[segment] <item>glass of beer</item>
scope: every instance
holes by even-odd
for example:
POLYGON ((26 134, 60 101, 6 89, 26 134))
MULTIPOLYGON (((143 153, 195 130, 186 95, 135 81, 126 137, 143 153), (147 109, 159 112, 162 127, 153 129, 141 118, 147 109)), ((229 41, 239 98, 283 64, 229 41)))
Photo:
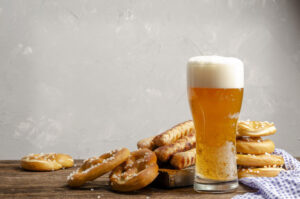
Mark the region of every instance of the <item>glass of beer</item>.
POLYGON ((190 58, 187 65, 187 80, 188 98, 196 132, 196 165, 195 172, 194 189, 199 192, 228 192, 233 191, 238 187, 238 183, 236 159, 236 135, 237 123, 239 116, 243 98, 244 78, 244 69, 243 62, 238 59, 230 57, 210 56, 200 56, 190 58))

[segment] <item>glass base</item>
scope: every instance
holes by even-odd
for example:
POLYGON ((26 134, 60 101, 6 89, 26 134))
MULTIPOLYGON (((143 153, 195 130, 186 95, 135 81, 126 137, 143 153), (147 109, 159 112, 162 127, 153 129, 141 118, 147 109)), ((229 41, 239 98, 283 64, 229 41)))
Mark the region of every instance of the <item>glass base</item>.
POLYGON ((195 177, 194 188, 195 191, 200 192, 220 193, 232 192, 236 190, 238 187, 238 179, 230 181, 216 181, 212 180, 202 179, 198 177, 195 177))

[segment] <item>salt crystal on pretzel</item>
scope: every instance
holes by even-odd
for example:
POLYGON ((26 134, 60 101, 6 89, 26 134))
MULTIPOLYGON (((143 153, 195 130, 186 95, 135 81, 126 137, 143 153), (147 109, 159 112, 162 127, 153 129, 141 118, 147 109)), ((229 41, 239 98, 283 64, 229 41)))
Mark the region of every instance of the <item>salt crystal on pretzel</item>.
POLYGON ((254 168, 252 169, 248 168, 238 169, 238 176, 239 178, 250 177, 274 177, 278 175, 281 171, 285 171, 285 169, 276 167, 277 168, 273 167, 275 168, 263 167, 265 168, 254 168))
POLYGON ((104 154, 98 157, 93 157, 88 159, 84 161, 81 167, 75 171, 72 172, 67 178, 67 182, 69 186, 74 187, 78 187, 82 185, 87 181, 91 181, 95 179, 112 170, 122 163, 127 160, 130 154, 130 152, 127 148, 123 148, 119 150, 114 150, 104 154))

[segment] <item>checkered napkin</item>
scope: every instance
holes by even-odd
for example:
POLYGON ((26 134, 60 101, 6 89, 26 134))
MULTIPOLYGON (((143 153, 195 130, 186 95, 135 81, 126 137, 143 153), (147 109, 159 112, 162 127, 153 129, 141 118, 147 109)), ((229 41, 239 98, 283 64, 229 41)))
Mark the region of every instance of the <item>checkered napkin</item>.
POLYGON ((292 199, 300 199, 300 162, 298 161, 285 151, 281 149, 275 149, 274 154, 280 155, 284 158, 285 164, 285 168, 287 171, 281 172, 278 176, 274 177, 250 177, 242 178, 239 182, 250 187, 259 190, 254 193, 248 193, 241 195, 236 196, 232 199, 292 199))

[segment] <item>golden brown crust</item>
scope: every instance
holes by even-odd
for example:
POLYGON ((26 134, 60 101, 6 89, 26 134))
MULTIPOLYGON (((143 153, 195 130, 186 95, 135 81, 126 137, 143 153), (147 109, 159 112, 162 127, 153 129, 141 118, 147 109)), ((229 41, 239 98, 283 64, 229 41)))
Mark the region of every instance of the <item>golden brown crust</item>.
POLYGON ((84 161, 82 166, 80 168, 73 172, 68 176, 67 181, 68 185, 72 187, 78 187, 82 185, 87 181, 91 181, 114 169, 128 159, 130 152, 127 148, 123 148, 119 150, 114 150, 97 157, 90 158, 84 161))
POLYGON ((138 140, 137 146, 139 149, 142 148, 146 148, 152 150, 156 148, 156 144, 155 146, 154 140, 155 136, 153 136, 151 137, 145 138, 140 140, 139 142, 138 140))
POLYGON ((238 153, 253 154, 259 154, 270 153, 274 152, 275 146, 274 142, 273 141, 268 139, 264 140, 262 140, 259 136, 258 138, 242 137, 243 138, 238 138, 236 141, 236 149, 238 153))
POLYGON ((278 175, 281 171, 286 171, 282 168, 241 168, 243 169, 238 169, 238 176, 239 178, 250 177, 274 177, 278 175))
POLYGON ((114 169, 110 175, 110 185, 113 190, 123 192, 128 192, 138 190, 146 186, 152 182, 156 178, 158 174, 158 166, 156 162, 157 160, 155 153, 145 148, 144 149, 140 149, 131 153, 130 156, 126 162, 114 169))
POLYGON ((245 166, 250 167, 260 167, 267 166, 271 165, 280 166, 284 164, 284 160, 281 156, 275 155, 266 154, 260 155, 254 155, 238 154, 236 155, 237 159, 237 165, 245 166))
POLYGON ((159 161, 162 162, 167 162, 171 157, 173 155, 176 153, 189 150, 196 147, 196 141, 195 134, 194 132, 178 140, 172 144, 164 146, 162 146, 156 149, 155 152, 159 161))
POLYGON ((186 151, 177 153, 172 156, 170 163, 174 168, 178 169, 182 169, 190 166, 195 164, 196 156, 196 148, 193 148, 193 149, 186 151))
POLYGON ((265 122, 257 121, 239 121, 237 127, 237 137, 245 136, 256 137, 266 136, 274 134, 276 132, 276 128, 274 124, 275 123, 270 123, 266 121, 265 122))
POLYGON ((74 164, 72 157, 66 154, 62 154, 50 153, 45 154, 41 153, 42 154, 32 154, 25 156, 21 159, 21 167, 27 170, 36 171, 50 171, 59 170, 59 169, 72 167, 74 164))
POLYGON ((158 135, 154 138, 154 142, 156 146, 163 146, 168 145, 173 143, 177 140, 195 131, 194 125, 192 120, 191 120, 179 124, 164 132, 158 135))

